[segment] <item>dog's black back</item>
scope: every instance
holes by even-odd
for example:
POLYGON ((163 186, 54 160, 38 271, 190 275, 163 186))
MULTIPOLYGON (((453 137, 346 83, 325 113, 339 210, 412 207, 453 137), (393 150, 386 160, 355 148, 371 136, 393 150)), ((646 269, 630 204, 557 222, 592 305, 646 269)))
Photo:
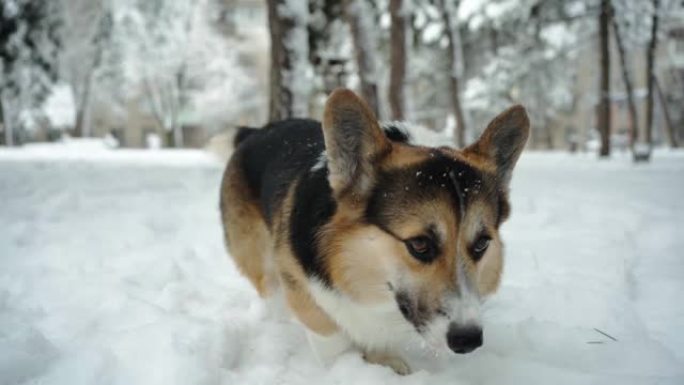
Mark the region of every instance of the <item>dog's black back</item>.
POLYGON ((274 218, 290 187, 297 179, 290 215, 288 219, 290 240, 295 255, 307 272, 327 282, 327 277, 318 263, 315 237, 318 230, 334 214, 335 205, 327 178, 327 169, 324 165, 313 167, 319 162, 324 149, 324 141, 320 122, 302 119, 290 119, 283 121, 271 123, 259 130, 242 129, 235 156, 239 156, 246 180, 253 195, 258 201, 266 222, 272 226, 274 218))
MULTIPOLYGON (((238 144, 236 155, 241 157, 241 163, 249 187, 254 197, 258 199, 267 223, 272 223, 274 213, 294 180, 299 177, 305 176, 315 165, 324 150, 324 144, 320 121, 302 119, 291 119, 272 123, 259 130, 248 131, 249 135, 242 134, 242 139, 238 144)), ((320 171, 322 178, 318 178, 323 186, 327 184, 324 173, 320 171)), ((318 186, 308 185, 310 189, 319 190, 318 186)))

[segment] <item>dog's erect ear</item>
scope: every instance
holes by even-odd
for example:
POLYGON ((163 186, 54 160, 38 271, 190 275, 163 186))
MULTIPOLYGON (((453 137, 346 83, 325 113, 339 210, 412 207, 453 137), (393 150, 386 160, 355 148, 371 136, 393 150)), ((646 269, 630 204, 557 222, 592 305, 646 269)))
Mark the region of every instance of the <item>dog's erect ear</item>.
POLYGON ((497 169, 497 175, 504 185, 508 185, 511 177, 512 171, 527 141, 529 134, 529 120, 525 108, 519 104, 506 110, 491 121, 477 142, 465 149, 466 153, 473 153, 488 158, 493 161, 497 169))
POLYGON ((373 113, 363 100, 347 89, 336 89, 326 101, 323 123, 324 138, 328 161, 329 177, 330 184, 336 196, 340 197, 348 193, 357 194, 362 196, 369 192, 372 185, 374 173, 374 164, 379 157, 391 150, 391 145, 383 133, 373 113))

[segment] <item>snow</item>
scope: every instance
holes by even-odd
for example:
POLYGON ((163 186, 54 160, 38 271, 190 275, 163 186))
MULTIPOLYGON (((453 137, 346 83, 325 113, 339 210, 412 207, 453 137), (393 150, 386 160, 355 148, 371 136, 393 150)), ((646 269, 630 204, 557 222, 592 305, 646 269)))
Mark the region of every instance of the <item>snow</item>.
POLYGON ((521 8, 521 0, 503 0, 494 2, 483 0, 464 0, 460 2, 457 15, 459 20, 468 24, 471 30, 476 30, 488 19, 495 22, 503 17, 507 14, 521 8))
POLYGON ((443 35, 444 28, 441 24, 434 22, 428 24, 425 28, 423 32, 422 38, 424 43, 429 43, 439 40, 443 35))
POLYGON ((466 356, 440 354, 435 358, 413 346, 415 374, 401 378, 386 368, 365 364, 358 354, 346 353, 329 367, 320 366, 308 348, 302 327, 267 309, 224 252, 217 204, 222 165, 199 151, 80 150, 76 157, 50 147, 0 152, 0 202, 0 372, 1 384, 305 384, 312 383, 403 384, 526 384, 533 383, 576 384, 684 384, 684 308, 680 298, 684 288, 684 241, 680 223, 684 218, 684 152, 657 151, 651 164, 634 166, 628 155, 617 155, 610 161, 598 161, 595 156, 525 152, 512 181, 512 219, 502 227, 507 249, 503 285, 485 312, 485 346, 466 356))
POLYGON ((482 10, 482 8, 486 6, 487 3, 486 0, 464 0, 460 2, 458 12, 458 17, 460 21, 467 21, 471 17, 482 10))
POLYGON ((116 138, 108 137, 102 139, 94 138, 73 138, 65 137, 63 141, 51 143, 37 143, 27 144, 18 148, 3 148, 0 152, 0 162, 50 162, 66 163, 84 161, 96 164, 115 162, 120 165, 158 165, 171 166, 204 165, 215 165, 218 156, 199 150, 168 150, 162 151, 131 149, 116 149, 116 138))
MULTIPOLYGON (((540 34, 549 46, 554 48, 557 51, 564 49, 577 43, 577 36, 575 32, 566 25, 559 23, 547 26, 541 29, 540 34)), ((554 57, 558 53, 552 52, 550 58, 554 57)))
POLYGON ((59 84, 53 88, 51 94, 44 103, 43 110, 52 127, 65 128, 73 127, 75 123, 75 104, 73 94, 71 88, 65 84, 59 84))

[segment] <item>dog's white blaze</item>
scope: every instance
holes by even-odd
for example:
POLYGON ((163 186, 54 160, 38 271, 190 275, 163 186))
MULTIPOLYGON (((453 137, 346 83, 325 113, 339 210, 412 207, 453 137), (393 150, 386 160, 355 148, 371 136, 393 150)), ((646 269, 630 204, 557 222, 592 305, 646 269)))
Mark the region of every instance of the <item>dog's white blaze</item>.
POLYGON ((453 323, 459 326, 481 326, 481 298, 470 284, 466 276, 463 266, 457 266, 457 276, 459 293, 454 293, 443 299, 446 309, 448 310, 447 317, 439 316, 435 317, 428 323, 424 337, 431 346, 438 348, 447 348, 446 337, 450 324, 453 323))
POLYGON ((449 313, 451 321, 463 326, 470 325, 477 326, 481 325, 481 304, 479 298, 468 291, 462 293, 460 297, 454 296, 448 300, 450 311, 449 313))
POLYGON ((344 295, 326 288, 318 282, 311 282, 310 286, 311 292, 316 302, 327 314, 331 316, 356 344, 370 350, 377 351, 391 351, 399 348, 410 338, 416 334, 413 328, 403 317, 394 300, 372 305, 361 304, 344 295))
POLYGON ((457 272, 459 291, 459 295, 449 298, 448 302, 448 306, 450 310, 450 316, 451 320, 459 325, 475 325, 479 326, 481 323, 481 301, 480 297, 472 286, 471 279, 470 281, 466 275, 463 264, 457 264, 457 272))

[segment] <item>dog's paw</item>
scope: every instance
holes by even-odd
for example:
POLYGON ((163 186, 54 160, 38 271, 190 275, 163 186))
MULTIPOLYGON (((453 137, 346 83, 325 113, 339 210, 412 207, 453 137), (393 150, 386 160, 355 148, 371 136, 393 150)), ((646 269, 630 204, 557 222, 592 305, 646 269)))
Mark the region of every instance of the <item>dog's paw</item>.
POLYGON ((329 336, 322 336, 307 330, 307 338, 314 353, 319 362, 324 365, 328 365, 339 355, 350 348, 352 345, 348 337, 342 332, 338 332, 329 336))
POLYGON ((363 357, 365 361, 369 363, 374 364, 385 366, 391 368, 395 372, 400 375, 407 375, 412 373, 412 371, 408 364, 400 357, 398 356, 383 352, 366 352, 363 357))

